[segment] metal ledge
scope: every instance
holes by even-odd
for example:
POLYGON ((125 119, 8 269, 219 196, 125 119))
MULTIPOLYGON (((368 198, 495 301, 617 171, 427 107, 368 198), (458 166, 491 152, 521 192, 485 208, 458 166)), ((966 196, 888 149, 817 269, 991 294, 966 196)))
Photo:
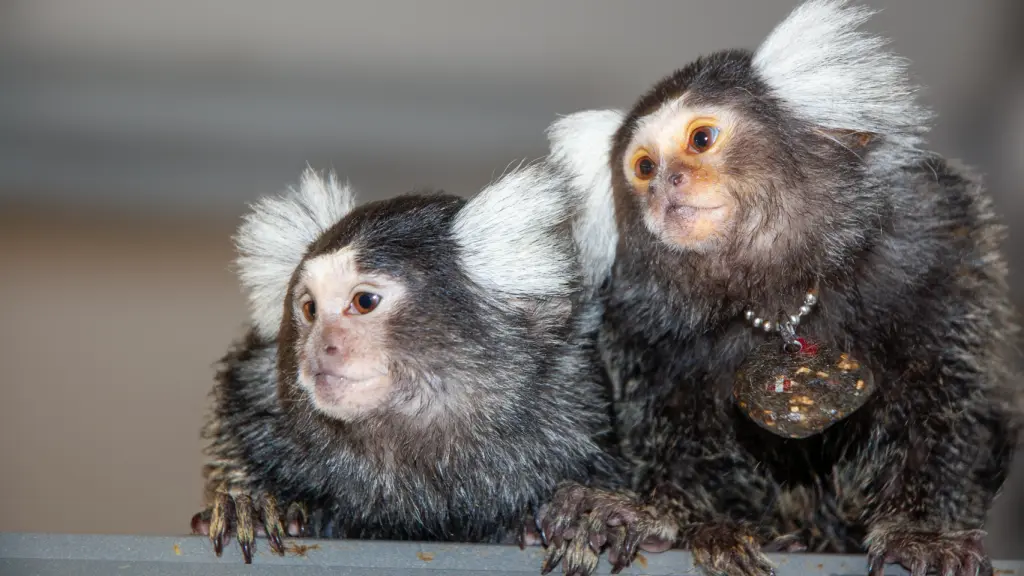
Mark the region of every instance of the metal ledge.
MULTIPOLYGON (((258 540, 253 565, 244 565, 237 545, 228 546, 220 559, 215 556, 207 539, 200 537, 127 536, 0 533, 0 574, 7 575, 132 575, 165 576, 190 574, 217 575, 363 575, 397 574, 406 575, 431 575, 453 573, 484 573, 499 576, 508 575, 539 576, 542 553, 540 548, 520 549, 507 546, 340 540, 288 540, 288 555, 279 557, 268 552, 265 539, 258 540)), ((771 556, 779 567, 778 576, 863 576, 866 572, 865 558, 858 556, 794 554, 771 556)), ((621 573, 639 575, 693 574, 691 556, 682 550, 657 554, 645 554, 621 573)), ((1024 561, 996 561, 996 575, 1024 575, 1024 561)), ((610 565, 603 558, 597 574, 610 574, 610 565)), ((886 575, 908 574, 898 567, 888 567, 886 575)))

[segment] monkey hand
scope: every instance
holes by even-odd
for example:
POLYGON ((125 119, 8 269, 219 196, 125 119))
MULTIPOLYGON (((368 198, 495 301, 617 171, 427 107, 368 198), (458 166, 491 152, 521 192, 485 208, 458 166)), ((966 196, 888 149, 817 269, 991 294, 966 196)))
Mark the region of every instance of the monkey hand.
POLYGON ((690 525, 684 531, 684 539, 692 553, 695 566, 701 573, 711 576, 774 576, 775 572, 773 565, 767 557, 754 531, 747 525, 726 521, 717 521, 690 525))
POLYGON ((630 565, 637 551, 660 552, 670 548, 675 539, 676 528, 674 522, 664 519, 651 506, 646 506, 630 493, 593 488, 574 483, 567 483, 559 487, 551 501, 540 509, 535 520, 542 542, 548 547, 541 573, 546 575, 561 563, 566 575, 589 576, 596 568, 601 551, 607 548, 609 561, 613 564, 612 572, 617 573, 630 565))
POLYGON ((985 534, 982 530, 935 532, 923 531, 902 523, 889 523, 872 529, 865 541, 868 549, 870 576, 882 576, 886 564, 898 563, 915 576, 935 573, 945 576, 990 576, 994 573, 990 560, 981 541, 985 534))
POLYGON ((272 552, 279 555, 284 555, 283 539, 285 535, 299 537, 305 535, 309 514, 305 506, 298 503, 291 503, 284 518, 275 498, 269 494, 260 494, 254 498, 252 494, 246 492, 230 493, 226 491, 217 491, 211 505, 193 516, 191 523, 192 533, 209 536, 217 556, 221 556, 224 545, 232 534, 236 535, 246 564, 251 564, 256 535, 267 536, 272 552))

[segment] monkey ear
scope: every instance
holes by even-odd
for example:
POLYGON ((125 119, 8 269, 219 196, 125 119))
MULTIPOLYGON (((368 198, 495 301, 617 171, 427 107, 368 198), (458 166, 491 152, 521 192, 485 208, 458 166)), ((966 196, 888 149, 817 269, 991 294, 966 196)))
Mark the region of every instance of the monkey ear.
POLYGON ((825 136, 841 144, 846 148, 851 150, 866 149, 876 139, 878 135, 873 133, 849 130, 833 129, 821 129, 820 132, 825 136))
POLYGON ((234 238, 238 255, 236 263, 241 284, 248 297, 251 317, 254 327, 261 336, 275 339, 280 327, 286 294, 292 275, 309 247, 321 234, 341 220, 355 206, 354 194, 348 184, 341 185, 332 171, 323 176, 308 167, 302 175, 298 188, 292 187, 282 194, 262 198, 251 206, 234 238))
POLYGON ((850 6, 848 0, 807 0, 774 29, 753 55, 753 67, 786 109, 795 116, 823 129, 877 135, 910 147, 918 146, 932 114, 915 100, 917 89, 910 81, 907 61, 887 50, 888 40, 858 29, 876 12, 864 6, 850 6))
POLYGON ((619 109, 581 111, 559 118, 547 128, 551 161, 568 174, 579 208, 579 213, 573 224, 573 233, 578 246, 586 283, 592 287, 598 286, 611 269, 614 260, 618 238, 612 193, 611 156, 615 136, 626 115, 619 109))
POLYGON ((540 296, 565 296, 571 293, 578 281, 578 269, 568 224, 574 202, 565 175, 543 161, 513 170, 472 198, 457 215, 452 229, 455 241, 460 249, 460 265, 467 276, 485 292, 517 306, 517 300, 527 300, 540 296))

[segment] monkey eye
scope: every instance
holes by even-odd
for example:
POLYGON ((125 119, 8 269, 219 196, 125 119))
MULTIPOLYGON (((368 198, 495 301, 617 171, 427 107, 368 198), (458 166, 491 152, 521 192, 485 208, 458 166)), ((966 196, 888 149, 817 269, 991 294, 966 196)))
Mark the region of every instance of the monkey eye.
POLYGON ((315 319, 317 310, 316 305, 314 300, 308 300, 302 305, 302 309, 303 315, 307 322, 312 323, 315 319))
POLYGON ((719 133, 719 129, 712 126, 702 126, 693 130, 689 136, 690 150, 696 153, 703 153, 713 146, 719 133))
POLYGON ((377 307, 380 301, 380 296, 376 294, 367 292, 360 292, 355 295, 351 302, 350 309, 355 313, 360 315, 369 313, 377 307))
POLYGON ((653 160, 647 155, 641 155, 634 163, 634 173, 637 178, 642 181, 646 181, 653 178, 656 166, 653 160))

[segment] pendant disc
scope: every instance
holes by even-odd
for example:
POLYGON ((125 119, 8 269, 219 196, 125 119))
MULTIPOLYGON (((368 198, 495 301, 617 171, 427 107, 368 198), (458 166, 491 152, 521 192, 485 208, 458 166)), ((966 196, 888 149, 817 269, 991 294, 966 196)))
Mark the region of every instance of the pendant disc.
POLYGON ((758 347, 744 362, 736 373, 733 395, 741 411, 760 426, 780 436, 791 438, 805 438, 821 432, 851 414, 864 405, 875 389, 875 383, 870 371, 848 353, 839 353, 827 347, 816 345, 800 339, 802 350, 792 353, 785 351, 781 342, 773 340, 758 347))

